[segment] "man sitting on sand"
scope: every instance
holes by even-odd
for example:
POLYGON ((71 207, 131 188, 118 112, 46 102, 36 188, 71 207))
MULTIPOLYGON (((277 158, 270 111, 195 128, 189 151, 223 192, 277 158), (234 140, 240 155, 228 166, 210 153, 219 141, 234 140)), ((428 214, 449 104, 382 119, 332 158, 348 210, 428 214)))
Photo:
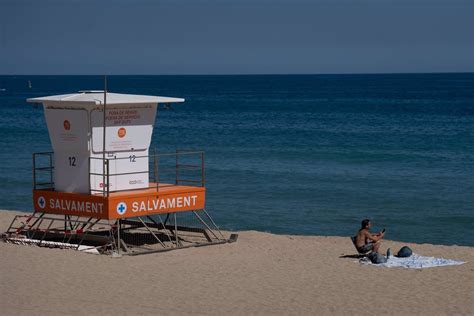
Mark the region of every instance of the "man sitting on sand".
POLYGON ((357 249, 360 253, 366 253, 370 251, 377 252, 378 254, 381 241, 384 235, 384 230, 376 234, 372 234, 369 230, 371 226, 371 223, 369 219, 364 219, 361 223, 361 228, 358 232, 356 236, 355 244, 357 249))

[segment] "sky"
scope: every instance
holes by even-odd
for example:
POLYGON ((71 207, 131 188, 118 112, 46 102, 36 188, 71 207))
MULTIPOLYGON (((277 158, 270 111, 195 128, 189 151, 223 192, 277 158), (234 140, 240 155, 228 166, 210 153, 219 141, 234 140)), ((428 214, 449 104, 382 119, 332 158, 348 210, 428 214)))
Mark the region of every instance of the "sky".
POLYGON ((230 74, 306 74, 349 73, 474 72, 474 0, 272 0, 154 0, 117 1, 65 0, 0 0, 0 74, 230 74))

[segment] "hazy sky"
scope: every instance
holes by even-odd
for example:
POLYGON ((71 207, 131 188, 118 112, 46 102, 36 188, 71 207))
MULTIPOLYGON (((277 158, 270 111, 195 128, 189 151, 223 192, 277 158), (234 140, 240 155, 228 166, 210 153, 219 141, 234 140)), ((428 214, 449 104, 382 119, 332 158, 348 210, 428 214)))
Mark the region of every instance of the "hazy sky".
POLYGON ((0 0, 0 74, 233 74, 256 73, 364 73, 397 72, 445 72, 474 71, 474 0, 316 0, 312 1, 296 0, 242 0, 104 1, 0 0))

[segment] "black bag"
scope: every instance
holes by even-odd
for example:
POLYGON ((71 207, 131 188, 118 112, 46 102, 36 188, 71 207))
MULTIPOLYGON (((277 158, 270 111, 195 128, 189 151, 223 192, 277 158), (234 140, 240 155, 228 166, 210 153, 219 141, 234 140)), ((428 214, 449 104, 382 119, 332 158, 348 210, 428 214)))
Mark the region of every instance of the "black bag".
POLYGON ((412 251, 408 246, 404 246, 398 251, 397 256, 402 258, 406 257, 410 257, 412 255, 412 251))

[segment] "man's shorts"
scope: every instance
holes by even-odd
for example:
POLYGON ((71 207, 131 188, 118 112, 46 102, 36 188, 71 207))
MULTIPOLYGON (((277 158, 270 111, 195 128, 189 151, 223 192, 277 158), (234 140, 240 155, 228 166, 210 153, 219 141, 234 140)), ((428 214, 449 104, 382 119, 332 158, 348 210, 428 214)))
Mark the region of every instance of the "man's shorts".
POLYGON ((357 250, 361 253, 365 253, 373 250, 374 246, 374 243, 372 242, 370 242, 366 244, 361 247, 360 246, 357 250))

